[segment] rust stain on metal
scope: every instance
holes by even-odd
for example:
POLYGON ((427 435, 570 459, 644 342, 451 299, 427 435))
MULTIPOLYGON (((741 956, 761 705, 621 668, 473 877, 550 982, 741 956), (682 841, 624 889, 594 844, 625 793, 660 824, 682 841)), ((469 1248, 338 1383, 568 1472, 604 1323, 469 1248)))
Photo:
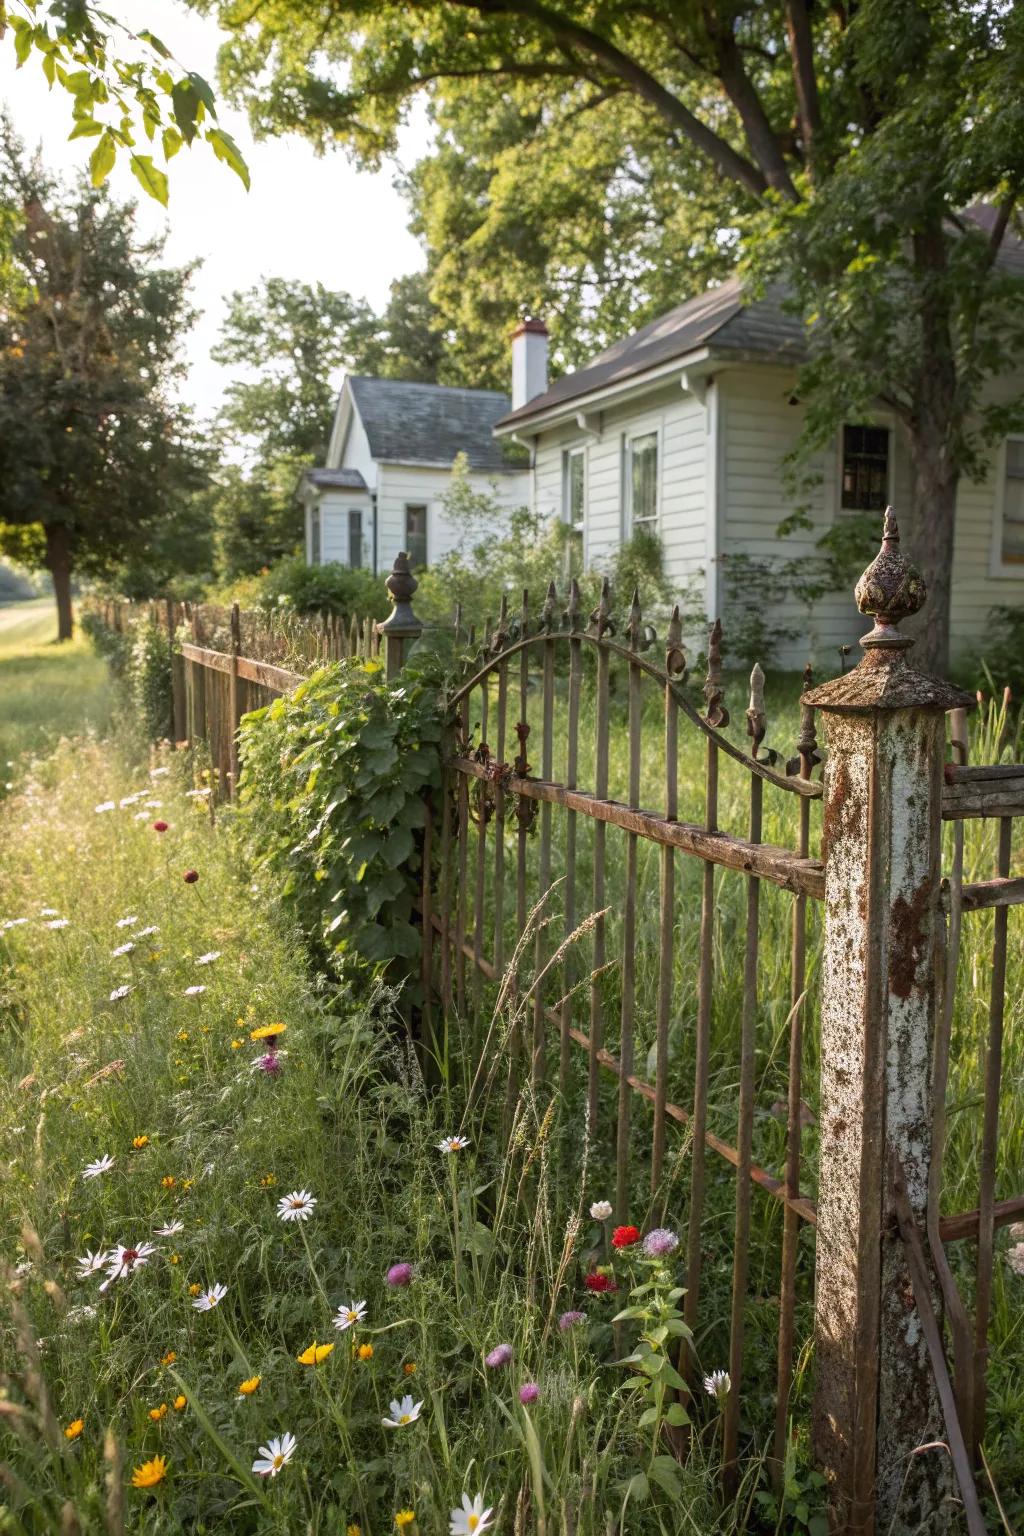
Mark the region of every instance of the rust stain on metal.
POLYGON ((889 968, 889 983, 891 992, 897 997, 904 999, 910 997, 915 988, 919 966, 926 954, 929 942, 927 920, 933 888, 931 879, 927 878, 916 888, 909 902, 901 892, 892 904, 889 968))

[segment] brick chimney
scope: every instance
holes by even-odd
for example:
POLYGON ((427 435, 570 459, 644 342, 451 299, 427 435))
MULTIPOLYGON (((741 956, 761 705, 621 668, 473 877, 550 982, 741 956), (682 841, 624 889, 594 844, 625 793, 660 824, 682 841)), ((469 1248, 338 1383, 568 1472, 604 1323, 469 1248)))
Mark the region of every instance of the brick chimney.
POLYGON ((541 320, 526 318, 513 330, 511 342, 512 358, 512 382, 511 397, 512 409, 516 410, 548 389, 548 330, 541 320))

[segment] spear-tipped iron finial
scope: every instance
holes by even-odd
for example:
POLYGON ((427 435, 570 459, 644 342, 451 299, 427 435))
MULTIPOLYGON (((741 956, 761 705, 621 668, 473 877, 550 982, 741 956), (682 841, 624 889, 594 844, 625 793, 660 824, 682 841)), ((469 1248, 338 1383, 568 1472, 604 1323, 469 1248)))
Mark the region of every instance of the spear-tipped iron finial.
POLYGON ((703 689, 706 703, 705 717, 709 724, 716 727, 723 727, 729 724, 729 714, 724 705, 721 683, 722 639, 722 626, 720 617, 716 619, 710 629, 708 648, 706 681, 703 689))
POLYGON ((689 675, 686 656, 682 641, 682 622, 678 602, 673 607, 666 633, 666 672, 675 682, 684 683, 689 675))

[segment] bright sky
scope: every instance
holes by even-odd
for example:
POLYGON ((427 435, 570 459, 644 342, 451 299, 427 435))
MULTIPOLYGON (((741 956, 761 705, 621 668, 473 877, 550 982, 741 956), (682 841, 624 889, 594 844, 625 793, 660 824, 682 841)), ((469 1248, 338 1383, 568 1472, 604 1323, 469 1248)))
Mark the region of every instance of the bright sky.
MULTIPOLYGON (((392 278, 424 265, 419 246, 406 229, 406 208, 393 185, 396 166, 376 174, 361 173, 338 151, 318 160, 306 142, 294 138, 254 143, 245 116, 221 102, 218 92, 218 119, 239 145, 249 165, 252 185, 248 194, 234 173, 202 146, 180 152, 170 164, 170 204, 166 211, 142 193, 121 156, 109 182, 116 196, 138 200, 140 229, 147 234, 167 230, 166 262, 181 266, 203 257, 192 288, 194 303, 203 313, 188 339, 189 397, 202 415, 216 410, 227 374, 210 360, 209 351, 217 337, 225 294, 271 275, 325 283, 382 307, 392 278)), ((41 143, 48 166, 68 175, 84 168, 94 140, 69 141, 71 99, 57 86, 50 92, 34 54, 20 71, 14 69, 14 51, 8 39, 0 50, 0 90, 18 130, 31 147, 41 143)), ((169 0, 113 0, 106 8, 132 26, 151 26, 185 69, 197 71, 216 88, 216 53, 222 35, 213 20, 198 17, 169 0)), ((403 137, 400 164, 410 166, 428 147, 428 126, 422 114, 403 137)))

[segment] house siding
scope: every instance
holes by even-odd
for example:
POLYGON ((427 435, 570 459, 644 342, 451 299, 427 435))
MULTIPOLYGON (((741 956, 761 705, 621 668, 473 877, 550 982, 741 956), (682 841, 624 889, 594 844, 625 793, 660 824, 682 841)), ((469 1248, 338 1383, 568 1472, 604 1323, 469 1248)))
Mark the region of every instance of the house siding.
MULTIPOLYGON (((443 500, 451 485, 451 471, 443 468, 383 463, 377 466, 377 514, 379 529, 378 561, 381 571, 390 569, 396 555, 405 548, 405 509, 408 504, 427 504, 427 563, 433 563, 456 548, 460 541, 461 531, 445 514, 443 500)), ((475 492, 493 495, 499 508, 493 531, 500 536, 511 511, 526 504, 529 492, 528 470, 492 479, 485 474, 469 473, 468 483, 475 492)))

